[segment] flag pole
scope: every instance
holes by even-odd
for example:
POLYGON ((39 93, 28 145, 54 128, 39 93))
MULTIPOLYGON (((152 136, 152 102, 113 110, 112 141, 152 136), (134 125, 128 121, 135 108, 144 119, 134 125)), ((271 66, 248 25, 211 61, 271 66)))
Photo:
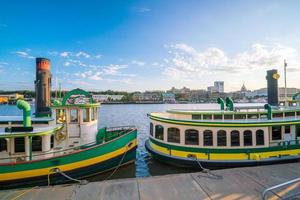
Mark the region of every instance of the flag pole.
POLYGON ((284 74, 285 88, 285 106, 287 106, 287 86, 286 71, 287 63, 285 59, 284 60, 284 74))

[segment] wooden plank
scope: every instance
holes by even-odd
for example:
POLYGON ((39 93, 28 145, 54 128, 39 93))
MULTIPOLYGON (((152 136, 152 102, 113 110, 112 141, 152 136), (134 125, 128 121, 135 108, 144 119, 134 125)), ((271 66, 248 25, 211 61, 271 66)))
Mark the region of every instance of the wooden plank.
POLYGON ((143 200, 168 200, 166 199, 175 200, 183 200, 181 199, 192 200, 207 199, 207 196, 189 174, 182 174, 178 175, 169 175, 157 177, 151 177, 138 179, 139 188, 140 194, 140 199, 143 200))
POLYGON ((264 189, 262 186, 245 176, 240 172, 236 169, 229 169, 227 170, 210 171, 216 176, 214 176, 207 174, 201 172, 192 174, 193 177, 201 187, 209 196, 212 199, 246 199, 252 200, 257 199, 261 199, 261 193, 264 189))

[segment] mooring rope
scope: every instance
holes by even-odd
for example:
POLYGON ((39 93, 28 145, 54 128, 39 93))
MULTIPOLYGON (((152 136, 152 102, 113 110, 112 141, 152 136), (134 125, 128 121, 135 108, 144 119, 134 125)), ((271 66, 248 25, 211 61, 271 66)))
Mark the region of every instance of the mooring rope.
POLYGON ((66 174, 58 168, 54 168, 50 169, 50 170, 48 174, 48 186, 50 186, 50 175, 53 173, 58 173, 65 177, 66 178, 72 181, 77 182, 81 185, 84 185, 88 183, 88 181, 86 180, 80 180, 73 178, 66 174))
POLYGON ((196 155, 189 155, 188 158, 195 160, 201 169, 202 174, 203 173, 206 173, 207 174, 215 179, 222 179, 222 176, 220 175, 215 174, 210 171, 212 170, 203 167, 201 163, 198 159, 196 155))
POLYGON ((117 171, 122 164, 123 161, 129 149, 129 148, 132 144, 132 142, 130 142, 126 145, 126 149, 118 165, 110 175, 103 180, 106 181, 112 177, 117 171))

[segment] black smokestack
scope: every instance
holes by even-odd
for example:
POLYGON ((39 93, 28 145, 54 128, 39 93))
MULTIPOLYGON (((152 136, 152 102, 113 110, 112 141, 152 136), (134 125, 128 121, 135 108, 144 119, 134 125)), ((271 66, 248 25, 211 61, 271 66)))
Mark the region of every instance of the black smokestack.
POLYGON ((267 71, 267 77, 266 75, 267 82, 268 104, 270 104, 272 106, 278 106, 278 84, 279 74, 278 74, 276 69, 272 69, 267 71))
POLYGON ((51 115, 51 111, 49 107, 51 102, 50 103, 51 95, 51 83, 50 64, 50 60, 46 58, 36 58, 36 70, 35 91, 36 95, 35 110, 35 115, 38 116, 47 116, 51 115))

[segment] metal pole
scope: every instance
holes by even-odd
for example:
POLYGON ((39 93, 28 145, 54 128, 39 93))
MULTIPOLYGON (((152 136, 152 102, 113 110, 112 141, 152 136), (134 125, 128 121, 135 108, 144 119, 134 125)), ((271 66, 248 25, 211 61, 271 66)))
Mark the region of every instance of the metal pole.
POLYGON ((287 83, 286 74, 286 70, 287 64, 285 59, 284 62, 284 74, 285 88, 285 107, 287 103, 287 83))

